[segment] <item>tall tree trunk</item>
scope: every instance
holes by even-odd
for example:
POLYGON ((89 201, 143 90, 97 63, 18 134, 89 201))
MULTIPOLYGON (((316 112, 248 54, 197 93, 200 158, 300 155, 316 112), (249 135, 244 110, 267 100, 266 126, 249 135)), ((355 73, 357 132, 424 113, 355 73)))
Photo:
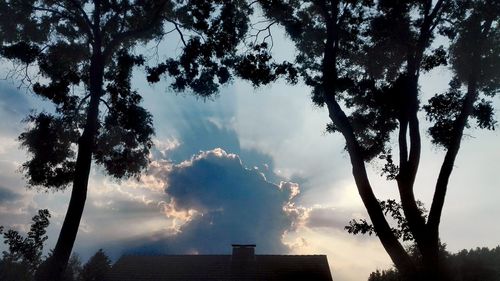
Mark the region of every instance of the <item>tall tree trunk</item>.
MULTIPOLYGON (((324 98, 328 109, 330 118, 335 125, 339 128, 345 139, 352 166, 352 170, 356 185, 361 198, 367 210, 376 232, 383 246, 398 269, 407 277, 406 280, 419 280, 414 276, 416 271, 412 261, 407 253, 392 231, 385 217, 377 199, 373 191, 367 175, 363 157, 349 120, 335 98, 338 75, 336 63, 337 58, 339 34, 338 18, 339 8, 339 1, 334 1, 331 6, 331 12, 323 14, 326 23, 327 31, 327 38, 325 44, 323 63, 322 67, 323 79, 324 98)), ((327 9, 324 1, 321 1, 323 10, 327 9)))
POLYGON ((414 274, 420 278, 431 281, 443 280, 440 267, 438 255, 439 251, 439 242, 438 237, 433 237, 429 235, 428 229, 423 215, 419 209, 417 203, 414 193, 414 184, 419 164, 421 149, 421 142, 419 128, 419 122, 417 114, 419 106, 418 101, 418 83, 419 77, 416 64, 412 58, 410 65, 415 65, 410 68, 406 77, 404 77, 404 89, 401 93, 404 97, 404 103, 399 118, 399 122, 400 126, 398 139, 400 154, 400 169, 397 179, 397 183, 403 210, 416 245, 422 257, 419 272, 414 274), (409 135, 409 144, 406 142, 409 135))
POLYGON ((91 167, 92 157, 98 125, 99 104, 102 91, 104 66, 102 57, 99 51, 96 51, 91 60, 89 88, 90 94, 90 100, 86 115, 86 123, 82 134, 78 141, 78 151, 71 195, 67 211, 53 255, 48 259, 46 265, 40 268, 36 275, 36 280, 43 281, 59 281, 65 269, 71 254, 77 234, 84 209, 87 195, 88 181, 91 167))

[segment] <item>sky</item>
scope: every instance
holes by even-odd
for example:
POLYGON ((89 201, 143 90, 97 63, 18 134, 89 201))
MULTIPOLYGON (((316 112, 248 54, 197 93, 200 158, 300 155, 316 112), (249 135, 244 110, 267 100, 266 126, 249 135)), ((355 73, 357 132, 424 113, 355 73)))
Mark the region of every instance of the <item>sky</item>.
MULTIPOLYGON (((283 82, 255 89, 246 82, 236 81, 222 89, 218 96, 210 100, 199 100, 186 93, 176 94, 169 89, 167 83, 149 85, 139 71, 133 76, 133 85, 144 97, 143 106, 152 113, 156 132, 150 167, 139 179, 116 181, 105 175, 102 168, 94 165, 90 177, 88 199, 74 250, 85 260, 102 247, 114 261, 123 254, 230 254, 232 243, 257 244, 257 254, 326 254, 335 280, 343 281, 366 280, 371 271, 391 267, 391 262, 376 237, 351 236, 343 229, 350 219, 367 217, 353 181, 350 164, 341 136, 325 133, 328 116, 326 110, 312 105, 309 89, 302 85, 288 85, 283 82)), ((469 129, 466 133, 450 182, 441 225, 441 236, 450 251, 480 247, 494 247, 500 244, 500 226, 497 222, 500 211, 500 180, 498 176, 500 151, 498 131, 481 131, 469 129)), ((50 105, 10 81, 0 81, 0 207, 0 225, 24 232, 28 231, 30 219, 38 209, 48 208, 52 215, 46 250, 54 247, 68 203, 70 189, 63 192, 48 192, 26 189, 26 182, 18 168, 28 157, 16 139, 26 125, 22 121, 32 109, 50 109, 50 105)), ((435 181, 444 153, 425 138, 416 186, 416 195, 429 207, 435 181)), ((442 67, 424 75, 420 84, 422 100, 445 89, 450 73, 442 67)), ((380 174, 381 163, 375 162, 367 165, 375 191, 380 199, 398 198, 396 183, 386 181, 380 174)), ((275 36, 275 51, 285 57, 294 54, 286 38, 275 36)), ((425 120, 421 132, 425 135, 425 120)))

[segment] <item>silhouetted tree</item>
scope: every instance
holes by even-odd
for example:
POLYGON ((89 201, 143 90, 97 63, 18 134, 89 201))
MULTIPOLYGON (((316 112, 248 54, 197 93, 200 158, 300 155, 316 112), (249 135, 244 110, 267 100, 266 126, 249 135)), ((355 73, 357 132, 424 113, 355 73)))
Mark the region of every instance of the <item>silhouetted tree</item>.
POLYGON ((62 281, 80 281, 80 278, 82 270, 82 264, 79 256, 75 253, 73 253, 70 258, 67 265, 62 277, 62 281))
POLYGON ((381 270, 375 270, 377 271, 371 273, 368 279, 368 281, 403 281, 398 274, 396 270, 390 269, 389 270, 385 270, 379 271, 381 270))
POLYGON ((500 280, 500 246, 492 249, 484 248, 479 248, 467 250, 463 250, 450 256, 448 263, 452 271, 453 280, 464 281, 469 281, 480 280, 489 281, 500 280))
POLYGON ((500 1, 472 1, 448 0, 382 1, 362 0, 355 1, 333 0, 289 1, 281 0, 257 0, 270 24, 282 24, 297 50, 294 67, 297 71, 276 67, 265 43, 256 46, 257 54, 248 55, 235 65, 235 73, 257 85, 271 83, 282 74, 293 75, 298 74, 312 90, 312 99, 315 104, 327 107, 331 123, 326 126, 328 131, 341 133, 345 140, 355 182, 376 234, 397 268, 406 280, 443 280, 447 278, 439 259, 439 225, 448 183, 465 128, 470 127, 470 119, 475 119, 479 128, 494 129, 493 110, 487 98, 497 94, 499 86, 499 34, 500 1), (422 256, 423 268, 419 270, 386 218, 387 212, 376 198, 366 168, 366 163, 377 157, 387 160, 383 170, 388 179, 396 181, 400 196, 400 205, 405 222, 404 226, 422 256), (428 120, 432 122, 429 133, 433 143, 443 148, 446 152, 436 185, 433 199, 427 219, 421 211, 414 194, 414 186, 421 154, 421 138, 419 114, 422 110, 426 111, 428 120), (434 95, 424 107, 419 92, 420 74, 441 65, 449 65, 454 77, 447 93, 434 95), (396 148, 391 148, 391 135, 397 138, 396 148), (443 46, 437 46, 436 36, 442 36, 443 46), (397 157, 391 154, 397 150, 397 157))
POLYGON ((83 267, 81 272, 80 279, 82 281, 102 281, 111 268, 111 262, 109 258, 101 248, 89 260, 83 267))
MULTIPOLYGON (((379 201, 380 206, 385 216, 392 218, 396 225, 391 227, 392 231, 397 238, 403 241, 409 241, 414 242, 414 238, 412 233, 409 227, 408 222, 404 214, 403 209, 401 203, 396 201, 397 200, 389 199, 383 201, 379 201)), ((354 235, 361 234, 365 234, 372 235, 376 233, 375 227, 365 219, 352 219, 349 223, 344 229, 350 233, 354 235)), ((417 205, 420 211, 426 219, 428 212, 424 207, 422 201, 417 201, 417 205)))
POLYGON ((151 137, 154 133, 151 115, 140 105, 141 96, 131 88, 130 80, 133 67, 144 63, 143 56, 133 54, 136 44, 162 39, 170 33, 178 35, 178 41, 184 45, 178 58, 175 53, 166 63, 151 71, 149 78, 152 82, 158 74, 167 72, 176 78, 172 87, 179 90, 190 89, 203 96, 214 93, 218 85, 227 82, 226 57, 234 53, 235 45, 246 32, 246 5, 244 1, 152 0, 124 0, 116 1, 104 0, 86 1, 64 0, 57 1, 39 0, 1 0, 0 5, 0 24, 1 56, 14 61, 20 70, 27 74, 22 80, 30 86, 35 94, 48 100, 56 106, 54 112, 42 112, 30 114, 27 118, 29 129, 18 138, 32 156, 22 167, 30 186, 56 190, 72 185, 70 202, 53 254, 42 272, 37 273, 38 279, 59 280, 71 253, 85 205, 89 175, 92 161, 103 166, 107 173, 117 179, 137 176, 148 164, 148 153, 152 144, 151 137), (34 71, 38 73, 38 83, 28 75, 34 71))
POLYGON ((3 251, 3 258, 0 262, 0 280, 8 281, 9 280, 32 280, 35 271, 42 261, 42 257, 43 243, 47 240, 46 229, 49 224, 50 212, 45 209, 43 210, 39 210, 37 215, 32 218, 33 223, 31 225, 26 237, 23 238, 21 234, 17 231, 12 229, 5 232, 3 230, 3 226, 0 226, 0 234, 3 234, 4 238, 4 244, 8 244, 8 251, 3 251))
MULTIPOLYGON (((493 249, 483 248, 479 248, 468 250, 463 250, 457 253, 453 254, 448 253, 443 247, 440 251, 444 257, 442 262, 449 268, 451 280, 460 281, 475 281, 479 280, 484 281, 491 281, 500 280, 500 246, 493 249)), ((367 281, 402 281, 406 280, 399 273, 397 269, 392 268, 385 270, 377 270, 371 273, 367 281)), ((419 259, 419 254, 415 246, 408 249, 414 259, 419 259)))

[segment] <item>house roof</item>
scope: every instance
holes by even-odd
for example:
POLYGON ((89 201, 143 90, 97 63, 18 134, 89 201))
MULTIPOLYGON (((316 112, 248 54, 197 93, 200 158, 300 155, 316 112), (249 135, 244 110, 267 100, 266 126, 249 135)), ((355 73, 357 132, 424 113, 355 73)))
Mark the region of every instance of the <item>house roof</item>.
POLYGON ((319 281, 332 279, 326 255, 254 255, 244 258, 237 258, 233 255, 176 255, 154 256, 124 256, 118 260, 107 277, 107 281, 149 280, 202 281, 206 280, 229 281, 252 280, 272 281, 285 280, 312 280, 319 281))

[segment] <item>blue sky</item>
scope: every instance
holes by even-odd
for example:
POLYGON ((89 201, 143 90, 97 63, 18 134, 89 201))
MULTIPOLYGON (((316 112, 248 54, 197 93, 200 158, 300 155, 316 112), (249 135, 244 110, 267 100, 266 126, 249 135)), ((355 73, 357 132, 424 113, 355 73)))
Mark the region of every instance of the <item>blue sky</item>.
MULTIPOLYGON (((222 89, 220 95, 212 100, 199 100, 187 94, 176 94, 169 90, 167 84, 148 85, 139 72, 134 77, 134 86, 143 94, 145 107, 153 114, 156 131, 155 146, 151 153, 151 168, 138 180, 114 181, 103 174, 102 169, 94 166, 89 184, 89 196, 74 250, 85 259, 102 247, 114 258, 128 252, 177 253, 229 253, 231 243, 255 243, 259 254, 327 254, 335 280, 365 280, 372 270, 390 267, 390 261, 375 237, 351 237, 342 228, 352 218, 366 216, 352 179, 349 162, 341 136, 324 133, 328 120, 327 112, 311 104, 308 88, 299 84, 293 86, 281 83, 257 89, 240 80, 222 89)), ((500 227, 496 222, 499 213, 500 179, 498 175, 500 154, 499 133, 469 130, 465 138, 455 166, 444 211, 441 231, 443 240, 451 251, 480 246, 492 247, 500 244, 500 227)), ((48 208, 52 215, 47 248, 53 247, 67 206, 69 192, 49 193, 26 189, 24 179, 17 169, 27 156, 16 140, 24 125, 20 122, 32 108, 50 108, 47 104, 8 81, 0 81, 0 202, 0 224, 23 231, 27 230, 31 218, 39 208, 48 208)), ((425 140, 423 154, 416 187, 417 196, 429 205, 443 152, 425 140)), ((449 77, 448 70, 441 68, 426 74, 421 83, 422 99, 445 88, 449 77)), ((397 198, 396 186, 379 176, 380 162, 368 165, 375 190, 380 198, 397 198)), ((275 36, 275 51, 285 57, 294 53, 285 39, 275 36)))

